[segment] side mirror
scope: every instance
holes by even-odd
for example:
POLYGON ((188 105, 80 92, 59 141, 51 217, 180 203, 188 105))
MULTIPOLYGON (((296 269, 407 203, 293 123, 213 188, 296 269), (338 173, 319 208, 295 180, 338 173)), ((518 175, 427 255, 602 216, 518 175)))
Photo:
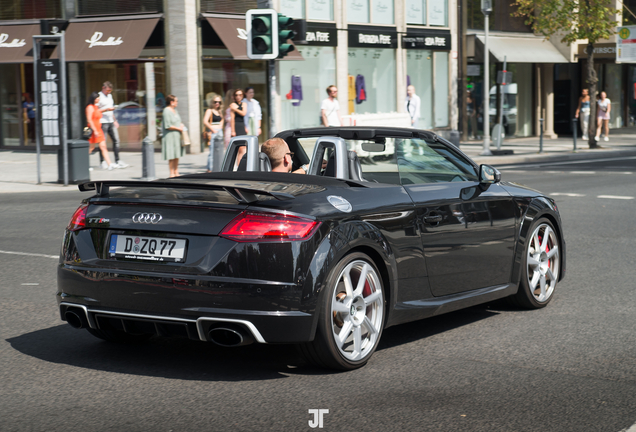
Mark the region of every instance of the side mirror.
POLYGON ((501 181, 501 173, 495 168, 489 165, 482 164, 480 167, 479 182, 483 184, 492 184, 497 183, 501 181))

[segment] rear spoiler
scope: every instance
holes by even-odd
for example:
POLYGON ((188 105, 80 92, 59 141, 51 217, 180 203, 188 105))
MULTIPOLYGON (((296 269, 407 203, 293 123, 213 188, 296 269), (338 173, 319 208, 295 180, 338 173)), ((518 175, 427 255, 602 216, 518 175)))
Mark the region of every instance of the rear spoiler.
POLYGON ((257 195, 266 195, 282 201, 296 199, 293 195, 281 192, 275 192, 233 185, 203 184, 175 181, 94 181, 92 182, 86 182, 78 185, 79 190, 83 192, 88 191, 95 191, 100 197, 104 197, 108 196, 110 187, 125 187, 148 188, 175 188, 188 189, 211 190, 222 190, 228 193, 240 203, 249 204, 258 201, 257 195))

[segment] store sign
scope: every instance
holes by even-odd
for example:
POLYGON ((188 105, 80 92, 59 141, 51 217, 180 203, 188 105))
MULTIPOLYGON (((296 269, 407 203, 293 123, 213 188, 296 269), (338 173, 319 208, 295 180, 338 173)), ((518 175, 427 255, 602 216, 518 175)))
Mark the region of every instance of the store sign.
MULTIPOLYGON (((616 43, 595 43, 594 46, 594 58, 616 58, 616 43)), ((587 44, 578 44, 578 58, 587 58, 586 47, 587 49, 587 44)))
MULTIPOLYGON (((313 46, 329 46, 333 47, 337 46, 337 31, 335 26, 319 25, 309 22, 308 21, 304 27, 300 25, 300 21, 295 21, 295 25, 293 28, 299 35, 294 39, 297 40, 306 42, 306 45, 313 46), (304 38, 301 37, 304 30, 304 38)), ((299 43, 303 44, 305 43, 301 42, 299 43)))
POLYGON ((624 26, 617 29, 616 56, 616 61, 621 62, 636 63, 636 26, 624 26))
POLYGON ((38 60, 37 69, 37 86, 39 94, 38 105, 40 125, 40 129, 43 145, 60 145, 61 117, 61 99, 59 94, 60 76, 60 65, 58 59, 48 59, 46 60, 38 60))
POLYGON ((348 36, 349 42, 349 47, 368 48, 397 48, 397 31, 390 29, 380 31, 376 29, 361 28, 357 29, 353 26, 349 26, 348 36))
POLYGON ((9 39, 9 34, 5 33, 1 33, 0 36, 0 48, 18 48, 22 47, 26 45, 25 39, 12 39, 11 42, 7 42, 9 39))
POLYGON ((423 49, 446 50, 451 50, 451 37, 450 32, 407 32, 407 34, 402 37, 402 44, 404 49, 423 49))
POLYGON ((111 36, 105 41, 101 41, 102 36, 103 38, 103 33, 96 31, 90 39, 85 40, 85 42, 89 43, 89 48, 96 46, 115 46, 119 45, 123 43, 121 36, 117 37, 111 36))

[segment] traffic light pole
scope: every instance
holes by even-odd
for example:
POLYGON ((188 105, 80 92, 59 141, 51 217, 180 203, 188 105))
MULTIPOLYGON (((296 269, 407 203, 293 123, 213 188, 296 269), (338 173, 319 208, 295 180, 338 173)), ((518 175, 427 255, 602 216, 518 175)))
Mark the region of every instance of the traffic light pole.
POLYGON ((269 139, 275 136, 277 132, 276 119, 275 115, 276 111, 275 107, 278 94, 277 90, 276 67, 276 60, 268 60, 268 81, 270 93, 269 98, 268 104, 269 118, 270 125, 269 126, 269 139))

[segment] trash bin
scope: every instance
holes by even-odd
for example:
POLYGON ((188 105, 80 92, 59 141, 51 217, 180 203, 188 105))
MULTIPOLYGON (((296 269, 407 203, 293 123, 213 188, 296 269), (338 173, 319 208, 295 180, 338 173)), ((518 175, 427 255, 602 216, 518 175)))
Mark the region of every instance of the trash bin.
MULTIPOLYGON (((78 140, 70 140, 67 142, 68 154, 68 183, 79 183, 90 180, 89 165, 89 152, 88 154, 89 145, 88 141, 76 139, 78 140)), ((64 183, 64 166, 63 149, 61 146, 58 150, 58 183, 64 183)))

